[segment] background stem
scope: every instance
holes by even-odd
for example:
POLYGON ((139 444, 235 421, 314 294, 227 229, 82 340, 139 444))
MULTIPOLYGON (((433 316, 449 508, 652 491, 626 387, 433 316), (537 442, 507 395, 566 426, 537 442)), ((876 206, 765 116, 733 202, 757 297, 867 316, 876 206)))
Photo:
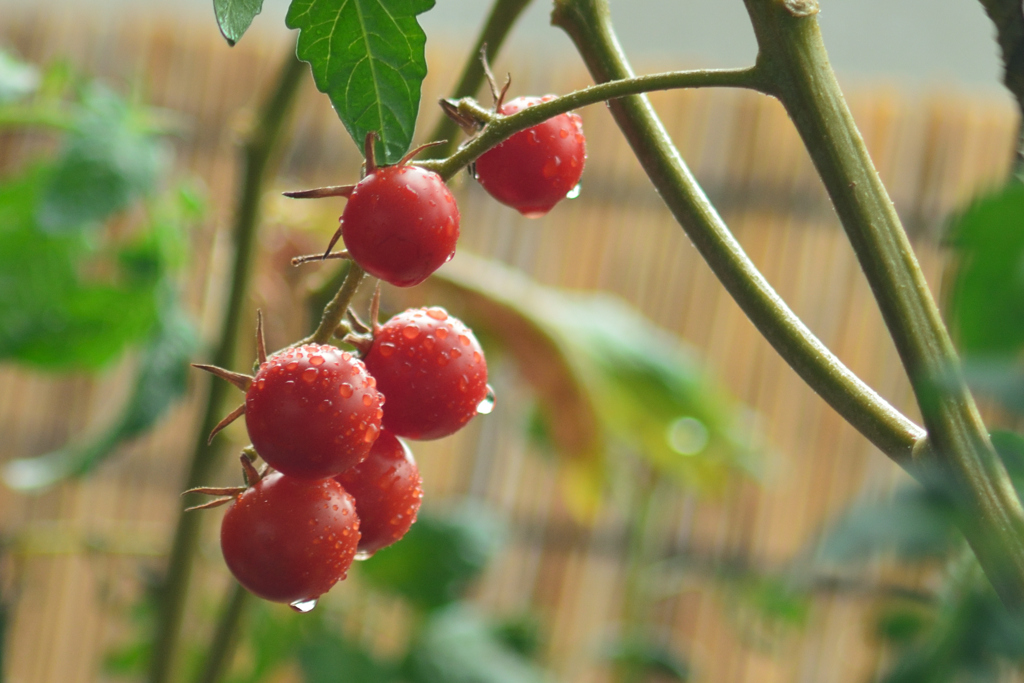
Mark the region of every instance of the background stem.
MULTIPOLYGON (((262 190, 269 163, 278 145, 287 115, 306 67, 289 51, 272 92, 260 110, 257 125, 244 148, 244 171, 240 185, 232 234, 235 247, 228 306, 223 319, 212 363, 225 368, 233 368, 240 323, 250 280, 262 190)), ((148 679, 152 683, 166 683, 172 677, 194 557, 197 550, 202 514, 181 512, 179 516, 160 596, 157 625, 148 679)), ((213 381, 210 387, 201 427, 197 435, 188 474, 183 489, 194 488, 208 483, 221 449, 218 439, 207 447, 207 436, 220 419, 223 404, 232 388, 225 382, 213 381)), ((194 504, 193 496, 185 496, 182 509, 194 504)))
POLYGON ((774 85, 774 91, 788 111, 820 175, 867 278, 909 378, 924 420, 931 449, 912 471, 924 482, 954 496, 963 511, 963 531, 995 589, 1008 607, 1024 609, 1024 512, 1002 463, 994 449, 962 375, 960 363, 903 227, 874 167, 829 64, 812 3, 779 2, 775 0, 745 0, 760 47, 758 62, 774 85))
POLYGON ((234 654, 237 643, 238 630, 252 597, 241 585, 234 581, 219 617, 214 636, 208 649, 205 663, 197 679, 197 683, 217 683, 228 669, 234 654))
MULTIPOLYGON (((841 363, 786 305, 752 263, 690 173, 646 97, 638 95, 613 100, 609 104, 611 113, 661 197, 721 282, 759 330, 792 368, 834 409, 882 451, 902 466, 910 466, 913 446, 924 436, 923 430, 896 410, 841 363)), ((552 21, 569 33, 596 82, 601 82, 634 76, 615 36, 605 0, 557 0, 552 21)))

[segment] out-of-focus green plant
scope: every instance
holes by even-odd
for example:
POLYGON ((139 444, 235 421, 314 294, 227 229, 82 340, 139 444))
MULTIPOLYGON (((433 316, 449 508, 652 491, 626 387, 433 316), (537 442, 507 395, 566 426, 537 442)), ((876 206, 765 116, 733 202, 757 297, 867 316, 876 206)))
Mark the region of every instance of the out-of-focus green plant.
POLYGON ((0 359, 48 372, 94 372, 110 366, 130 349, 138 349, 134 386, 119 416, 96 436, 76 440, 55 452, 8 462, 2 472, 5 483, 22 491, 43 488, 64 478, 86 473, 124 442, 151 429, 185 391, 187 363, 197 344, 192 323, 179 304, 177 279, 187 254, 185 231, 204 215, 204 201, 192 185, 169 183, 170 154, 157 129, 160 116, 151 109, 126 101, 99 83, 75 77, 59 63, 43 72, 0 52, 0 129, 28 127, 55 131, 60 140, 56 156, 39 158, 21 172, 0 180, 0 359))

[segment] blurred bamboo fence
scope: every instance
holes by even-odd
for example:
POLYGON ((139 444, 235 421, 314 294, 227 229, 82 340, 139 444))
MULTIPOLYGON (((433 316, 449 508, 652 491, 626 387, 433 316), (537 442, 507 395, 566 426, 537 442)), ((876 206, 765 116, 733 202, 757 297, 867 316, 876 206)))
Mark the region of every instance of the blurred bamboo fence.
MULTIPOLYGON (((528 221, 490 200, 471 182, 458 188, 464 231, 460 249, 506 261, 548 285, 616 292, 698 349, 729 390, 752 406, 770 445, 761 482, 738 482, 713 501, 689 497, 669 503, 658 523, 674 547, 713 560, 735 557, 778 568, 803 549, 829 517, 857 496, 883 494, 900 476, 888 460, 845 424, 784 365, 723 291, 648 184, 603 107, 584 111, 590 153, 580 200, 563 203, 542 220, 528 221)), ((154 432, 88 479, 31 498, 0 489, 0 524, 12 543, 3 567, 4 590, 12 599, 4 667, 8 682, 102 681, 101 658, 134 627, 124 616, 147 572, 161 569, 204 383, 197 377, 191 399, 154 432)), ((778 103, 744 92, 675 92, 651 97, 684 155, 756 263, 796 312, 850 367, 886 397, 913 413, 909 389, 865 282, 798 138, 778 103)), ((531 450, 522 432, 515 397, 526 390, 510 379, 500 409, 455 438, 416 447, 429 497, 439 500, 472 493, 511 515, 513 539, 475 592, 482 606, 507 611, 534 609, 546 620, 546 660, 563 682, 604 680, 593 653, 618 619, 624 566, 619 548, 622 521, 606 513, 593 530, 576 525, 560 503, 554 467, 531 450)), ((223 303, 218 296, 228 255, 223 234, 234 195, 238 135, 288 45, 253 33, 232 50, 218 36, 211 17, 198 24, 139 16, 107 27, 67 13, 0 18, 0 42, 31 61, 63 58, 122 87, 140 84, 151 103, 185 113, 186 132, 175 141, 180 168, 202 176, 213 199, 214 215, 195 236, 188 300, 209 331, 223 303)), ((849 99, 876 163, 912 235, 930 282, 937 290, 944 259, 935 239, 948 212, 1004 174, 1016 120, 1004 102, 944 93, 910 98, 885 87, 857 90, 849 99)), ((815 601, 807 628, 760 648, 743 641, 741 619, 709 577, 695 576, 666 594, 651 615, 658 633, 694 661, 700 681, 865 681, 886 657, 867 636, 863 618, 871 605, 840 591, 825 592, 815 601)), ((278 199, 278 190, 302 185, 347 182, 357 177, 359 156, 322 95, 306 84, 280 175, 269 196, 254 298, 267 315, 273 349, 300 334, 304 312, 292 302, 303 284, 286 259, 299 250, 315 250, 333 230, 340 203, 317 207, 278 199)), ((40 454, 106 423, 123 397, 124 366, 94 378, 52 378, 5 365, 0 371, 0 459, 40 454)), ((564 91, 588 82, 581 68, 557 72, 518 63, 508 54, 496 66, 514 72, 514 94, 564 91)), ((203 629, 225 581, 210 515, 199 599, 189 606, 190 628, 203 629)), ((453 84, 462 56, 430 45, 424 111, 453 84)), ((40 147, 39 139, 0 138, 0 174, 8 173, 40 147)), ((365 636, 388 648, 395 608, 361 609, 365 636)))

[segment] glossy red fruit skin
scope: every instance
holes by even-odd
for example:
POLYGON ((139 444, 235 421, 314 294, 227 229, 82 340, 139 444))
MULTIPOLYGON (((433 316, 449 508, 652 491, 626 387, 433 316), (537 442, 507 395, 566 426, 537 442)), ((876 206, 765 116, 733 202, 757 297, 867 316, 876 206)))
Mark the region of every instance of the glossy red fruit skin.
POLYGON ((362 362, 350 353, 332 346, 314 344, 286 350, 272 356, 260 366, 246 395, 245 417, 249 436, 257 452, 271 467, 291 477, 314 480, 332 477, 363 460, 368 454, 380 430, 384 398, 362 362))
POLYGON ((416 166, 406 164, 379 168, 358 183, 349 198, 341 219, 344 244, 352 258, 367 272, 396 286, 406 287, 418 284, 454 256, 459 232, 459 212, 454 198, 441 177, 435 173, 416 166))
POLYGON ((373 343, 365 358, 367 369, 377 380, 379 389, 388 396, 381 426, 396 435, 419 440, 431 440, 448 436, 463 427, 477 412, 477 407, 488 395, 486 361, 479 343, 468 327, 442 309, 434 307, 425 309, 410 309, 391 318, 375 333, 373 343))
POLYGON ((271 473, 239 495, 224 515, 221 527, 221 548, 227 566, 242 586, 257 596, 271 601, 291 604, 320 596, 345 576, 353 560, 360 537, 359 522, 352 498, 339 483, 331 479, 312 482, 294 479, 278 473, 271 473))
MULTIPOLYGON (((580 116, 570 112, 556 116, 530 128, 517 133, 479 157, 476 162, 476 176, 481 185, 497 200, 516 209, 528 217, 543 216, 579 184, 586 158, 586 148, 580 116)), ((528 107, 554 98, 549 95, 542 97, 519 97, 501 106, 499 114, 510 115, 528 107)))
POLYGON ((422 480, 412 454, 406 445, 387 430, 382 430, 367 459, 334 478, 353 497, 360 522, 361 536, 357 551, 367 557, 402 538, 415 521, 423 497, 422 480))

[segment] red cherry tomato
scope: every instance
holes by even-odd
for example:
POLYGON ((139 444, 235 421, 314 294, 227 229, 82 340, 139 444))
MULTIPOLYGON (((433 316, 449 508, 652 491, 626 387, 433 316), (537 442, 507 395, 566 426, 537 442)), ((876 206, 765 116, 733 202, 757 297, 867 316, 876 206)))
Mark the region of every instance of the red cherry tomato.
POLYGON ((317 598, 344 577, 354 557, 360 536, 359 523, 352 498, 339 483, 331 479, 314 482, 299 480, 272 472, 240 495, 224 515, 221 528, 221 547, 226 564, 239 583, 255 595, 271 601, 298 605, 317 598))
POLYGON ((411 451, 394 435, 384 429, 379 436, 366 460, 342 473, 335 478, 355 500, 356 511, 360 519, 361 536, 358 549, 361 556, 368 556, 402 538, 415 521, 423 497, 422 480, 411 451))
POLYGON ((269 358, 260 368, 247 391, 245 416, 249 436, 258 454, 275 469, 289 476, 311 480, 329 478, 358 463, 366 457, 379 432, 384 398, 377 390, 375 380, 367 372, 364 364, 350 353, 331 346, 313 344, 283 351, 269 358))
POLYGON ((443 309, 410 309, 391 318, 375 334, 374 341, 365 359, 367 369, 377 380, 379 389, 388 397, 381 426, 397 435, 420 440, 438 439, 453 433, 462 427, 478 412, 488 412, 493 402, 487 382, 487 366, 481 347, 470 329, 443 309))
MULTIPOLYGON (((479 157, 476 162, 476 176, 481 185, 497 200, 516 209, 528 217, 538 217, 544 215, 576 187, 580 180, 586 158, 585 140, 580 117, 573 113, 564 113, 515 134, 479 157)), ((519 97, 503 105, 499 113, 509 115, 553 97, 519 97)))
POLYGON ((342 234, 345 246, 352 258, 367 272, 396 286, 406 287, 418 284, 454 256, 459 232, 459 212, 453 196, 439 175, 416 166, 404 164, 379 168, 358 183, 351 194, 342 216, 342 234))

